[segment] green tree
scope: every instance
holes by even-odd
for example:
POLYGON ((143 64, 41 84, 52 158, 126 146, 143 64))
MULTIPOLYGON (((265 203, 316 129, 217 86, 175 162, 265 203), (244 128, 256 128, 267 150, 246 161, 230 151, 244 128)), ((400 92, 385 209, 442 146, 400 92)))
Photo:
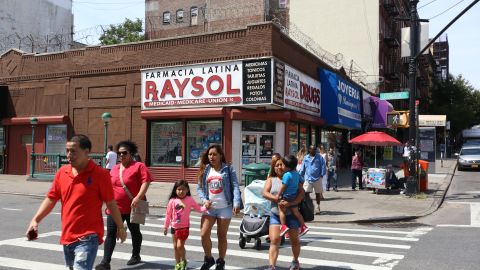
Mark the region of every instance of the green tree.
POLYGON ((451 76, 449 81, 444 82, 436 81, 433 86, 431 92, 432 94, 428 111, 429 114, 443 114, 447 115, 447 119, 451 122, 451 131, 453 135, 457 134, 463 130, 470 127, 475 124, 480 124, 480 92, 474 89, 474 87, 460 74, 458 77, 451 76))
POLYGON ((111 24, 107 29, 103 29, 103 33, 99 39, 102 45, 109 45, 125 43, 132 42, 142 41, 145 39, 143 34, 142 21, 138 18, 134 21, 127 18, 122 24, 116 25, 111 24))

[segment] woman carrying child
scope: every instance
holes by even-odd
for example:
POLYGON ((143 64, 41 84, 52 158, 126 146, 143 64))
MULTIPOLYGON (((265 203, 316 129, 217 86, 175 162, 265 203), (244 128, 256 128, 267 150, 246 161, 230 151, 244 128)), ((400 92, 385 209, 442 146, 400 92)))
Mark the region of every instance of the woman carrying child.
POLYGON ((191 196, 188 182, 184 180, 177 180, 175 183, 171 193, 167 207, 165 216, 164 229, 163 233, 167 236, 167 231, 171 224, 171 231, 174 249, 174 252, 176 261, 175 270, 183 270, 187 269, 187 264, 185 246, 185 242, 189 236, 190 216, 191 208, 199 212, 207 212, 206 206, 200 207, 191 196))
POLYGON ((300 254, 301 246, 300 248, 299 233, 300 223, 294 215, 289 212, 288 208, 290 206, 299 204, 305 195, 303 185, 299 182, 298 191, 295 200, 291 202, 284 201, 278 202, 278 193, 282 184, 282 178, 286 167, 281 159, 271 163, 271 171, 265 183, 263 193, 263 197, 271 201, 272 202, 271 209, 269 231, 270 244, 269 253, 269 266, 268 270, 275 270, 277 260, 279 253, 279 248, 281 240, 280 232, 281 226, 279 215, 279 205, 283 206, 287 208, 286 219, 286 225, 290 228, 289 235, 292 251, 292 261, 289 269, 293 270, 297 270, 300 268, 298 259, 300 254))
MULTIPOLYGON (((282 178, 282 185, 278 193, 278 201, 283 200, 289 202, 294 201, 297 196, 299 189, 299 184, 304 184, 304 180, 301 176, 296 170, 296 166, 298 161, 296 157, 292 155, 282 158, 283 163, 285 167, 285 172, 282 178)), ((301 237, 310 229, 305 225, 303 217, 299 211, 297 203, 294 205, 290 205, 288 209, 297 219, 301 225, 299 233, 301 237)), ((286 223, 286 207, 280 206, 279 210, 279 215, 282 226, 281 229, 281 236, 285 235, 285 234, 289 229, 286 223)))

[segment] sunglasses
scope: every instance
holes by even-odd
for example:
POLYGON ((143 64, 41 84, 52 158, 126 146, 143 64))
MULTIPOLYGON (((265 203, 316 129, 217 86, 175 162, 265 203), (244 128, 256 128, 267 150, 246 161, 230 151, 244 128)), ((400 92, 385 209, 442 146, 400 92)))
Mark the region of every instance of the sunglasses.
POLYGON ((117 154, 120 155, 127 155, 130 153, 127 151, 118 151, 117 154))

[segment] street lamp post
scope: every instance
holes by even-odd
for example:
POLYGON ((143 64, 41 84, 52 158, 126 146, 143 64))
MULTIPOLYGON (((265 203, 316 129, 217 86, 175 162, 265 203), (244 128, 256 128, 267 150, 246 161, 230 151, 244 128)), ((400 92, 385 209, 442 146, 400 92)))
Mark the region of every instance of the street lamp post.
POLYGON ((104 112, 101 117, 103 121, 104 125, 104 154, 105 156, 107 152, 108 134, 108 127, 110 120, 112 117, 112 115, 108 112, 104 112))
POLYGON ((35 159, 35 128, 38 123, 38 119, 35 117, 31 117, 30 119, 30 123, 32 128, 31 142, 32 141, 31 153, 30 170, 30 174, 33 179, 34 175, 35 159))

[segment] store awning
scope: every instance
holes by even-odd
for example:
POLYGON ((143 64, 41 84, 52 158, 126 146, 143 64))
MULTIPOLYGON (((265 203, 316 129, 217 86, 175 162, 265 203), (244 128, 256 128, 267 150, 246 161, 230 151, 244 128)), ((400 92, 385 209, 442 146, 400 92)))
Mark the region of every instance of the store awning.
POLYGON ((53 124, 63 124, 67 123, 68 119, 68 115, 60 115, 56 116, 40 116, 20 117, 3 118, 2 123, 4 125, 30 125, 30 118, 34 117, 38 119, 38 124, 40 125, 53 124))
POLYGON ((387 128, 387 113, 393 110, 393 108, 392 104, 385 100, 381 100, 380 98, 372 96, 368 97, 370 98, 371 110, 373 114, 373 120, 372 127, 375 128, 387 128))

